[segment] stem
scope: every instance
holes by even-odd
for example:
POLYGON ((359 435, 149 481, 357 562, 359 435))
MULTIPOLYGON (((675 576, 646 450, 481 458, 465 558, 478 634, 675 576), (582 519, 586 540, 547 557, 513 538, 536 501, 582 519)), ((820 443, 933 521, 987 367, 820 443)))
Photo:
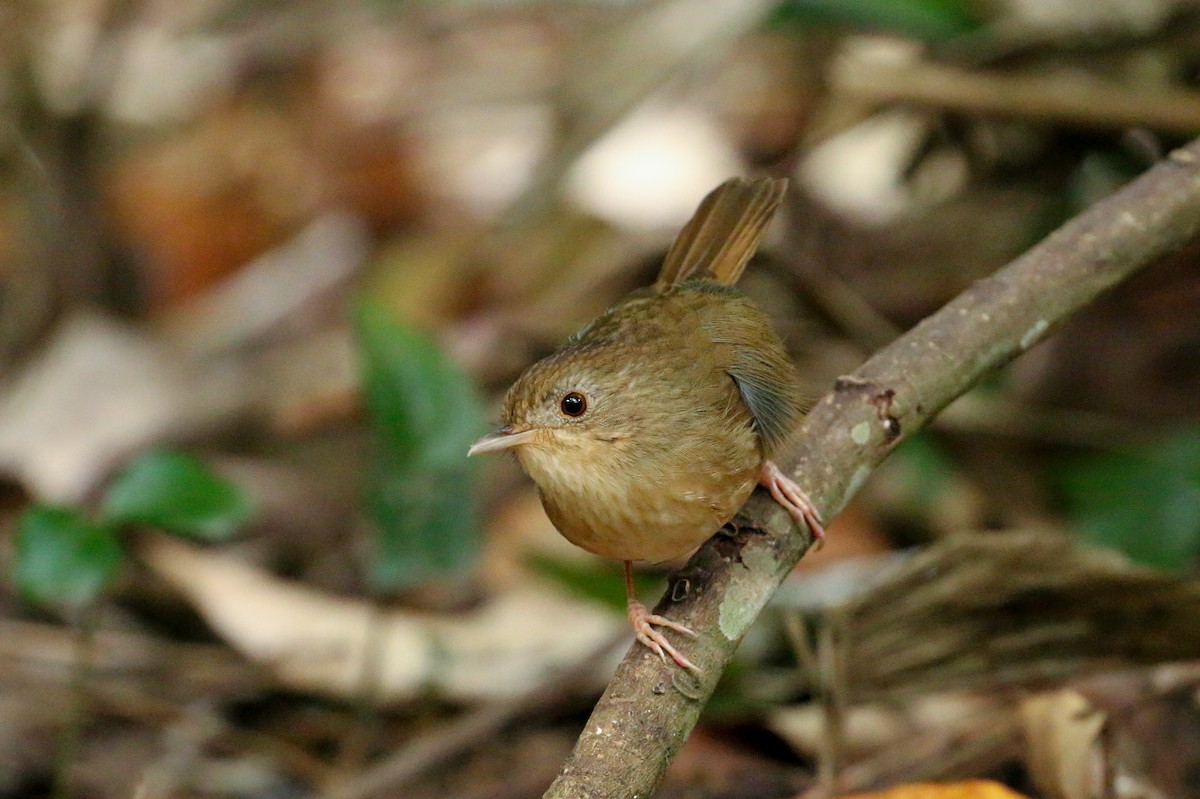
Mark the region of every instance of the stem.
POLYGON ((975 70, 929 62, 905 64, 874 63, 859 59, 836 71, 832 79, 833 89, 855 100, 881 104, 903 104, 950 110, 974 116, 997 116, 1070 125, 1095 129, 1117 129, 1140 128, 1191 136, 1200 125, 1200 93, 1186 89, 1133 86, 1074 75, 1054 75, 1007 73, 996 70, 975 70))
MULTIPOLYGON (((1200 230, 1200 144, 1198 140, 1179 150, 1115 194, 1093 206, 993 276, 979 282, 867 361, 855 374, 841 378, 807 416, 789 462, 795 476, 827 519, 844 507, 874 469, 901 440, 921 429, 936 413, 976 383, 1045 337, 1069 316, 1140 269, 1189 242, 1200 230)), ((633 647, 620 665, 546 798, 650 797, 685 740, 744 633, 810 544, 810 537, 796 529, 786 512, 758 491, 731 524, 735 534, 714 537, 691 558, 656 609, 699 633, 688 653, 704 672, 698 677, 662 663, 641 645, 633 647)))
POLYGON ((366 625, 361 674, 354 702, 353 725, 341 742, 335 759, 334 780, 339 781, 349 774, 359 771, 368 758, 378 722, 382 671, 384 662, 386 623, 380 608, 380 600, 377 596, 372 603, 366 625))
POLYGON ((841 765, 841 746, 844 730, 844 698, 838 688, 841 679, 838 668, 838 657, 841 650, 838 633, 842 627, 842 619, 831 619, 829 623, 823 626, 820 632, 818 651, 821 678, 819 699, 823 710, 823 728, 818 755, 817 783, 826 796, 833 796, 836 781, 841 765))
POLYGON ((55 770, 52 799, 67 799, 70 795, 70 772, 78 756, 83 730, 88 714, 88 699, 87 686, 95 650, 94 644, 99 612, 98 605, 94 602, 82 610, 73 625, 73 654, 68 684, 69 703, 60 736, 55 761, 55 770))

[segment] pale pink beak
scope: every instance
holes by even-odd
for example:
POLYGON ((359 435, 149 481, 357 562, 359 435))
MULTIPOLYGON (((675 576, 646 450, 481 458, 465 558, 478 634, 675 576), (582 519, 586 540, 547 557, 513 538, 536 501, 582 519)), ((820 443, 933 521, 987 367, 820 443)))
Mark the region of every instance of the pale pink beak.
POLYGON ((468 457, 475 455, 506 450, 531 442, 539 431, 535 429, 517 431, 510 425, 505 425, 496 432, 482 437, 471 446, 467 452, 468 457))

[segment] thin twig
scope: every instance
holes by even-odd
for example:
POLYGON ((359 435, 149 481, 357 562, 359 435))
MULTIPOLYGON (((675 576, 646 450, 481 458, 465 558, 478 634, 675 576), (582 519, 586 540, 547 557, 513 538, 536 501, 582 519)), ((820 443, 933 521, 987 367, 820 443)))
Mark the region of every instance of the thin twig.
POLYGON ((71 771, 78 756, 83 728, 87 723, 90 712, 88 685, 94 651, 94 643, 99 611, 97 603, 93 602, 81 610, 73 624, 73 654, 68 685, 69 703, 55 758, 55 771, 52 795, 55 799, 66 799, 71 795, 70 782, 71 771))
MULTIPOLYGON (((1142 268, 1187 243, 1200 231, 1200 140, 1182 148, 1112 196, 1096 204, 990 278, 979 281, 926 320, 872 357, 853 375, 839 379, 833 390, 807 415, 789 466, 827 519, 844 506, 897 443, 922 428, 940 410, 986 376, 1044 338, 1074 312, 1142 268)), ((703 669, 699 676, 665 665, 643 647, 634 647, 621 663, 547 797, 649 797, 685 740, 746 630, 811 543, 782 509, 757 491, 734 522, 735 534, 713 537, 684 567, 656 610, 698 632, 698 638, 690 642, 689 657, 703 669)))
POLYGON ((1134 419, 1077 409, 1035 404, 973 392, 959 399, 941 413, 935 423, 936 429, 1033 441, 1086 447, 1114 451, 1128 451, 1145 446, 1163 433, 1166 422, 1144 423, 1134 419))
POLYGON ((386 624, 380 601, 371 604, 367 621, 367 631, 357 694, 354 700, 354 723, 340 744, 335 760, 335 780, 344 775, 360 771, 367 758, 373 738, 378 733, 382 670, 385 658, 386 624))
POLYGON ((1200 128, 1200 93, 1182 88, 1133 86, 1072 74, 1011 74, 969 69, 930 62, 902 64, 872 62, 865 59, 849 59, 832 73, 832 90, 855 100, 884 104, 907 104, 967 113, 1073 125, 1091 129, 1121 129, 1142 127, 1167 133, 1194 135, 1200 128))
POLYGON ((788 611, 783 614, 784 631, 793 654, 797 662, 799 682, 801 686, 810 686, 818 689, 820 685, 820 673, 818 656, 813 645, 809 640, 804 624, 804 617, 800 611, 788 611))
POLYGON ((840 618, 831 615, 827 624, 823 625, 820 631, 818 654, 822 678, 820 700, 823 712, 823 727, 819 747, 817 784, 826 796, 834 796, 834 790, 842 759, 845 714, 844 691, 840 690, 839 657, 842 647, 839 633, 843 628, 840 618))

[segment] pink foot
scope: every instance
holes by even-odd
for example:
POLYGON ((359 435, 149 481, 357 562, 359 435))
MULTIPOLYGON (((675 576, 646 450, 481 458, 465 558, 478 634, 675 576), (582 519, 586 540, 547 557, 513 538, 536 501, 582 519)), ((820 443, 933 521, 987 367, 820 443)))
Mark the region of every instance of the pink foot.
POLYGON ((819 515, 814 505, 797 483, 783 473, 773 461, 765 461, 759 476, 759 484, 769 489, 772 496, 795 520, 805 522, 818 545, 825 538, 825 531, 819 515))
POLYGON ((692 663, 672 646, 661 632, 655 629, 654 625, 669 628, 694 638, 696 634, 689 629, 664 617, 650 614, 644 604, 630 599, 628 606, 628 617, 634 629, 637 640, 657 654, 665 662, 667 653, 680 667, 697 672, 701 670, 692 663))

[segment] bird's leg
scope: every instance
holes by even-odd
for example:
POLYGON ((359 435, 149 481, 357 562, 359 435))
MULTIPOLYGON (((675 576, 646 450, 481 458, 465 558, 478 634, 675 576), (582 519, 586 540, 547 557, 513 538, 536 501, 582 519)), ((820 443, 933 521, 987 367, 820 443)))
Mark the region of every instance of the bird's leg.
POLYGON ((655 626, 667 627, 692 637, 697 635, 686 627, 661 616, 651 614, 645 606, 636 598, 632 573, 632 562, 627 559, 624 563, 628 608, 627 613, 638 641, 653 651, 665 662, 667 653, 682 668, 700 672, 699 668, 692 663, 672 646, 666 638, 655 626))
POLYGON ((776 502, 783 506, 795 520, 805 522, 818 546, 825 536, 825 532, 822 522, 815 506, 798 484, 780 470, 772 460, 764 461, 759 477, 759 484, 767 488, 776 502))

